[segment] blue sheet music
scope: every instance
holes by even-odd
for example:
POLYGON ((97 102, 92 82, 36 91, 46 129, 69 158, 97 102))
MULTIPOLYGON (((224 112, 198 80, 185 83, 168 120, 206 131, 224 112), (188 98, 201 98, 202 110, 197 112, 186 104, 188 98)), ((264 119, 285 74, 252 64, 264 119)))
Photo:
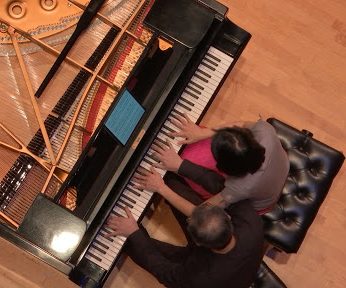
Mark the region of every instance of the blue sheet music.
POLYGON ((125 145, 130 137, 134 130, 144 113, 144 109, 131 94, 128 90, 125 90, 120 97, 119 101, 113 109, 105 124, 111 133, 124 145, 125 145))

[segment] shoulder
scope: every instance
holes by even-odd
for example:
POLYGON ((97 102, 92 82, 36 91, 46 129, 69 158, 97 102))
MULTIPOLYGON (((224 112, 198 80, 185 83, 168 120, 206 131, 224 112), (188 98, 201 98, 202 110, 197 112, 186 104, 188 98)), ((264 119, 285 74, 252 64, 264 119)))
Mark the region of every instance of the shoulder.
POLYGON ((260 119, 251 126, 250 129, 253 133, 257 133, 260 132, 265 133, 276 134, 275 131, 274 127, 266 121, 260 119))

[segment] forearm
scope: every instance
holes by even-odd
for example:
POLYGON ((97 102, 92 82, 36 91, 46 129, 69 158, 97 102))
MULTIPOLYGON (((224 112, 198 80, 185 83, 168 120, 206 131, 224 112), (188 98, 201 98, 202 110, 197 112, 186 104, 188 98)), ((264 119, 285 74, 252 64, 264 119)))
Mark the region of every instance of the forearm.
POLYGON ((188 178, 196 183, 200 185, 210 193, 215 194, 221 191, 224 187, 224 177, 216 172, 198 165, 188 160, 184 160, 180 166, 178 170, 178 174, 188 178))
POLYGON ((214 206, 218 206, 222 208, 226 208, 228 204, 227 203, 223 198, 221 194, 222 193, 219 193, 217 194, 205 201, 214 206))
POLYGON ((166 185, 165 185, 157 192, 161 195, 173 206, 182 213, 186 216, 189 217, 192 213, 192 212, 195 207, 195 205, 185 199, 176 193, 172 190, 166 185))

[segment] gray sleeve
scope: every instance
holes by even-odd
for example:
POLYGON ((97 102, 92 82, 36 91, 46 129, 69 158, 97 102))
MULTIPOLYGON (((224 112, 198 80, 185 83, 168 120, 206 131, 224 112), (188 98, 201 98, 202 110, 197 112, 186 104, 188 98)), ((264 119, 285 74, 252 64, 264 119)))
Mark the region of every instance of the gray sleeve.
POLYGON ((244 200, 249 198, 249 194, 248 196, 245 188, 238 185, 241 184, 238 179, 231 178, 227 178, 225 182, 225 186, 220 193, 225 202, 229 204, 235 203, 239 201, 244 200))

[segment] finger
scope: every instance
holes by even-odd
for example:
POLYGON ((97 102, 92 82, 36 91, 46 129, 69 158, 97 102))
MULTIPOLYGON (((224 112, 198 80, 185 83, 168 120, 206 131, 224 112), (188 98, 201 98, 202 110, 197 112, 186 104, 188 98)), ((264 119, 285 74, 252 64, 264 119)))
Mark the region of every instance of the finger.
POLYGON ((151 153, 150 156, 151 158, 158 162, 162 161, 160 160, 160 156, 155 152, 153 153, 151 153))
POLYGON ((126 206, 124 209, 128 217, 129 218, 134 219, 134 218, 129 208, 126 206))
POLYGON ((159 163, 155 163, 152 165, 156 168, 160 168, 159 169, 165 170, 165 166, 163 164, 159 163))
POLYGON ((138 167, 137 172, 134 174, 138 174, 144 176, 142 177, 146 177, 150 176, 151 172, 147 169, 143 167, 138 167))
POLYGON ((105 237, 111 238, 110 237, 118 236, 120 234, 116 232, 116 231, 114 232, 107 233, 106 232, 105 237))
POLYGON ((170 135, 174 137, 185 137, 186 135, 186 133, 182 131, 177 131, 179 132, 171 132, 170 135))
POLYGON ((185 119, 188 123, 193 123, 191 119, 190 119, 186 113, 183 113, 183 115, 185 119))
POLYGON ((146 178, 147 177, 143 175, 136 172, 133 176, 134 179, 139 180, 145 180, 146 178))
POLYGON ((145 185, 137 183, 133 185, 135 186, 134 187, 139 190, 145 190, 145 185))
POLYGON ((168 142, 169 148, 173 150, 174 150, 175 153, 175 150, 171 142, 169 140, 168 142))
POLYGON ((192 141, 188 139, 184 139, 177 142, 179 145, 189 144, 193 142, 192 141))
POLYGON ((158 173, 154 167, 153 165, 152 167, 151 165, 150 170, 154 175, 158 175, 158 173))
POLYGON ((153 146, 152 144, 152 149, 157 153, 161 155, 165 150, 164 151, 164 147, 160 146, 154 144, 153 146))
POLYGON ((183 127, 182 123, 173 119, 171 119, 170 122, 174 125, 180 130, 184 129, 183 128, 183 127))
POLYGON ((186 121, 185 117, 182 116, 178 114, 173 116, 175 117, 175 118, 184 125, 185 123, 186 125, 186 121))

